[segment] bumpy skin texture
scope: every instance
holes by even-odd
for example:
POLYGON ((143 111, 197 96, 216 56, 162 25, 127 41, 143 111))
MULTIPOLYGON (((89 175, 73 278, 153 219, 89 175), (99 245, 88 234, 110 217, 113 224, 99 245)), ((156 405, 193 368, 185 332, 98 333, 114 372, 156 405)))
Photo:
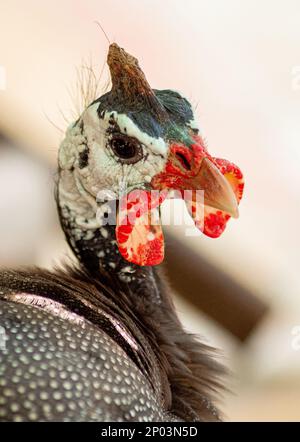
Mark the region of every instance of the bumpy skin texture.
POLYGON ((104 220, 111 211, 107 190, 113 193, 113 200, 134 189, 149 189, 154 176, 164 170, 168 156, 170 141, 175 141, 190 148, 197 133, 190 104, 177 93, 170 91, 152 91, 135 59, 113 43, 109 50, 108 61, 112 79, 112 90, 87 107, 78 121, 70 127, 60 148, 57 192, 56 196, 61 224, 68 242, 78 259, 78 265, 52 272, 36 269, 0 272, 0 326, 6 335, 5 346, 0 346, 0 420, 137 421, 167 421, 179 419, 186 421, 219 421, 219 414, 214 404, 225 369, 216 361, 214 350, 185 331, 177 316, 169 291, 157 269, 134 261, 129 263, 119 253, 115 231, 116 220, 106 225, 104 220), (134 138, 144 156, 131 155, 118 153, 112 138, 121 136, 127 140, 134 138))
POLYGON ((166 421, 173 420, 171 416, 164 412, 158 399, 146 378, 117 343, 105 333, 86 320, 80 324, 70 322, 33 306, 13 302, 1 301, 0 306, 0 322, 6 333, 5 348, 0 351, 0 421, 7 421, 166 421))

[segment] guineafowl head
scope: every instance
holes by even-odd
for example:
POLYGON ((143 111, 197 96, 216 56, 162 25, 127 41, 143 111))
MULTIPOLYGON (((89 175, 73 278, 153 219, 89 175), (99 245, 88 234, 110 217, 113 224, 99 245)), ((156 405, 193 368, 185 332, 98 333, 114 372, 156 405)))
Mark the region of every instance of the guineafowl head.
MULTIPOLYGON (((60 148, 59 157, 60 179, 63 184, 58 193, 59 204, 65 230, 71 230, 70 241, 73 248, 78 248, 78 242, 89 242, 89 246, 79 246, 82 250, 90 248, 97 231, 105 238, 109 235, 112 242, 116 244, 116 249, 125 260, 135 264, 144 266, 160 264, 164 255, 164 242, 159 213, 161 202, 173 192, 173 196, 184 199, 197 227, 205 234, 211 237, 218 237, 223 231, 229 218, 238 216, 238 204, 242 196, 243 178, 240 169, 229 161, 212 157, 208 152, 199 131, 191 105, 181 94, 172 90, 155 90, 150 87, 136 59, 115 43, 110 45, 107 61, 110 70, 112 86, 111 90, 90 104, 75 123, 69 127, 60 148)), ((103 248, 97 254, 106 253, 103 248)))

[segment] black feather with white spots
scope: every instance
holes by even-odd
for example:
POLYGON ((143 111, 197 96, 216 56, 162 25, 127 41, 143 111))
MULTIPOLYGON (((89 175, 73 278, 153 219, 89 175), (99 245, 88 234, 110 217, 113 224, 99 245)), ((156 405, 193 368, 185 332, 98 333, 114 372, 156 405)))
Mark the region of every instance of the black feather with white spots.
POLYGON ((86 320, 81 324, 71 323, 33 306, 9 302, 0 302, 0 322, 6 333, 6 349, 0 352, 0 421, 7 421, 161 421, 174 419, 164 412, 156 396, 147 379, 125 353, 123 349, 104 332, 86 320))

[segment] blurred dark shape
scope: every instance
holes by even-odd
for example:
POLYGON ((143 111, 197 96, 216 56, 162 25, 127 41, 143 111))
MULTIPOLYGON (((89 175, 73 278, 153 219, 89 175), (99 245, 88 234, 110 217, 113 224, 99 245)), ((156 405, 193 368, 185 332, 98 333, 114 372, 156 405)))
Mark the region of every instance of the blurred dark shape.
POLYGON ((216 266, 212 264, 203 256, 182 243, 171 234, 166 232, 166 241, 168 245, 166 248, 166 257, 165 261, 167 273, 172 286, 178 294, 195 307, 205 313, 241 341, 245 341, 265 316, 270 308, 249 289, 240 284, 232 277, 221 270, 216 266))

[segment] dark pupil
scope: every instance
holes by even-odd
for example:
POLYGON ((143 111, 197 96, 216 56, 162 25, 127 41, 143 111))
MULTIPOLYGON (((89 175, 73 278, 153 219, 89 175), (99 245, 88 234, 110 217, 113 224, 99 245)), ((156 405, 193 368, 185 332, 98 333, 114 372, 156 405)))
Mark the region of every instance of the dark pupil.
POLYGON ((126 140, 122 138, 114 138, 112 141, 112 146, 114 151, 120 158, 127 159, 134 157, 136 154, 136 148, 135 144, 131 141, 126 140))

